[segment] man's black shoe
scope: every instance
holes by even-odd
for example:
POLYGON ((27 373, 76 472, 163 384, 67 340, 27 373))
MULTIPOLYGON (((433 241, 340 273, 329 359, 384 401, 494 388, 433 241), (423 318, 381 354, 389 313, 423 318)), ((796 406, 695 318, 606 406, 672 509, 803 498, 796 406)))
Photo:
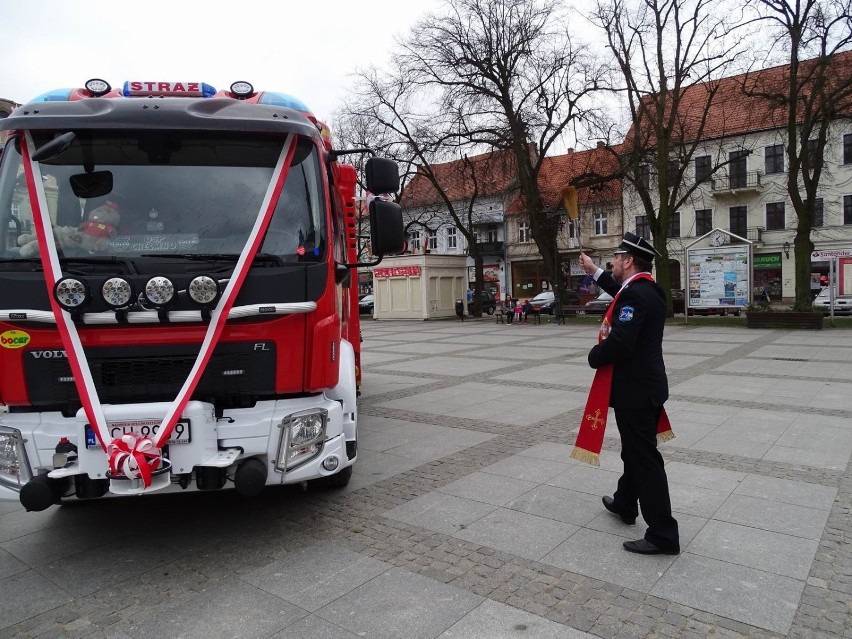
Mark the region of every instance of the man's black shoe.
POLYGON ((626 541, 622 543, 626 551, 635 553, 651 555, 657 554, 676 555, 680 553, 680 548, 662 548, 657 546, 643 538, 635 541, 626 541))
POLYGON ((605 508, 612 513, 618 515, 625 524, 630 525, 635 524, 636 516, 631 516, 623 513, 617 509, 613 498, 608 496, 602 497, 602 502, 605 508))

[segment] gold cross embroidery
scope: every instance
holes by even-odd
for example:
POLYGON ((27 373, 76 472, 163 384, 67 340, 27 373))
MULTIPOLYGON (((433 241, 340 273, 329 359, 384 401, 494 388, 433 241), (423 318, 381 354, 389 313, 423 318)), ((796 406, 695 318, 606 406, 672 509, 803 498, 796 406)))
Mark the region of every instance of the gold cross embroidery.
POLYGON ((592 413, 586 415, 586 419, 592 422, 590 427, 595 431, 599 425, 605 423, 606 419, 600 416, 601 410, 596 408, 594 415, 590 414, 592 413))

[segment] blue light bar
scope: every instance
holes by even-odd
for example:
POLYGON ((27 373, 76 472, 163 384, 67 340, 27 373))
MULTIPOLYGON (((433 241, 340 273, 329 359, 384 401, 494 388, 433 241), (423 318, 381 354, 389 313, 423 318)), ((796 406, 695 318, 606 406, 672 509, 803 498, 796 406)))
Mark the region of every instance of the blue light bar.
POLYGON ((29 101, 31 102, 43 102, 64 101, 68 101, 73 89, 67 88, 69 89, 58 89, 44 93, 29 101))
POLYGON ((310 109, 301 101, 293 97, 286 94, 273 92, 264 92, 258 102, 264 104, 289 108, 307 113, 310 113, 310 109))

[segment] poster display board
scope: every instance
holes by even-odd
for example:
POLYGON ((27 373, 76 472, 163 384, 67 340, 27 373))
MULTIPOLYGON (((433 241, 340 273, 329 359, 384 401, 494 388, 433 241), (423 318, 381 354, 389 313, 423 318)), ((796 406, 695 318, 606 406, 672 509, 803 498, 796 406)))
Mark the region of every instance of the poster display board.
POLYGON ((743 309, 750 303, 751 281, 751 245, 734 245, 728 246, 687 250, 688 270, 688 292, 687 307, 698 309, 728 309, 732 307, 743 309))

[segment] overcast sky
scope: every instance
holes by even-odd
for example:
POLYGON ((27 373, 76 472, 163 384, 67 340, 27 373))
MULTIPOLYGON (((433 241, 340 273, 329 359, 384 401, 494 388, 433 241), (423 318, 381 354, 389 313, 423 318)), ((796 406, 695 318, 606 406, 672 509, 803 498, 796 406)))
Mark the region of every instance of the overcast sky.
POLYGON ((221 90, 237 80, 248 80, 258 89, 291 94, 305 102, 319 119, 330 120, 352 83, 350 74, 359 67, 384 64, 394 50, 394 36, 405 33, 421 15, 440 6, 440 0, 239 0, 231 4, 190 0, 40 0, 36 2, 4 0, 1 4, 4 29, 0 44, 0 96, 21 103, 52 89, 82 86, 87 79, 99 77, 116 87, 128 80, 203 81, 221 90))

